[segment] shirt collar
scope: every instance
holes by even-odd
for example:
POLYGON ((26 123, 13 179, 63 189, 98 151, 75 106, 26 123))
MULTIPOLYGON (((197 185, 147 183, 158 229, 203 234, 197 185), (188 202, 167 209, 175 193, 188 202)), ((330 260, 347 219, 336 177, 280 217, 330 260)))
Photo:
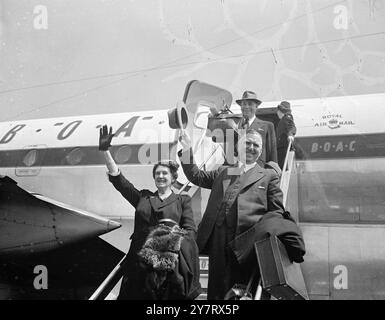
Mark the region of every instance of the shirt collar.
POLYGON ((250 127, 254 121, 256 117, 255 114, 253 117, 248 120, 249 126, 250 127))
POLYGON ((241 168, 245 169, 244 170, 244 172, 246 172, 253 168, 256 164, 256 161, 255 163, 247 164, 243 164, 243 163, 239 161, 238 163, 238 167, 241 168))

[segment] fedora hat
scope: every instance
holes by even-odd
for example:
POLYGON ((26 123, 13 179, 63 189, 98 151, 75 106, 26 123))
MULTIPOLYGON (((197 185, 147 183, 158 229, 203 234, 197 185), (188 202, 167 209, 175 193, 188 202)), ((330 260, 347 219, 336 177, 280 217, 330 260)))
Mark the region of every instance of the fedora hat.
POLYGON ((287 101, 282 101, 277 107, 280 111, 284 113, 291 112, 291 106, 289 102, 287 101))
POLYGON ((168 111, 169 126, 173 129, 185 129, 187 126, 188 120, 188 116, 184 103, 180 101, 178 101, 176 108, 174 108, 168 111))
POLYGON ((245 91, 242 96, 242 99, 240 99, 236 100, 236 103, 240 105, 242 101, 249 100, 253 101, 257 103, 257 105, 259 105, 263 102, 262 101, 258 99, 255 93, 256 92, 249 91, 245 91))

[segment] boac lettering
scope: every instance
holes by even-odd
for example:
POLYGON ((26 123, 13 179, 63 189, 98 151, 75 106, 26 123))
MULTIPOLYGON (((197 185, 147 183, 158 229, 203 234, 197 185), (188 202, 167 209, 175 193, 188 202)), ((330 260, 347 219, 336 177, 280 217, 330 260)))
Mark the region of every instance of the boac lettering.
POLYGON ((16 135, 16 133, 26 126, 25 124, 19 124, 21 125, 16 125, 16 126, 6 133, 0 141, 0 144, 5 144, 11 141, 16 135))
POLYGON ((139 116, 134 116, 127 121, 118 129, 114 135, 116 137, 118 137, 121 133, 125 133, 124 136, 124 137, 128 137, 130 136, 132 131, 135 124, 139 118, 139 116))
POLYGON ((75 121, 74 121, 65 126, 59 133, 57 137, 58 140, 63 140, 69 137, 77 128, 82 122, 81 120, 77 120, 75 121), (70 130, 67 132, 68 128, 70 130))

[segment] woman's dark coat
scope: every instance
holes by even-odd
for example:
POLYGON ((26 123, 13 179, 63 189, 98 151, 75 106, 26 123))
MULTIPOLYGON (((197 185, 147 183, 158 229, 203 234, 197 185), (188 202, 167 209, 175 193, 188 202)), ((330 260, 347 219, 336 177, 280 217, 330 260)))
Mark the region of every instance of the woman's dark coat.
POLYGON ((147 236, 160 219, 172 219, 188 232, 181 244, 181 248, 179 256, 179 265, 176 276, 177 278, 184 277, 183 286, 178 288, 176 291, 184 291, 184 297, 180 296, 172 296, 167 298, 182 299, 193 299, 198 296, 200 292, 199 273, 199 258, 198 249, 195 241, 196 235, 196 227, 194 222, 191 204, 191 198, 187 195, 177 195, 173 193, 163 201, 159 201, 157 192, 154 193, 148 190, 137 190, 121 173, 116 176, 109 175, 109 180, 120 193, 129 201, 132 206, 136 208, 134 226, 134 231, 130 238, 131 242, 130 248, 124 263, 125 274, 118 299, 151 299, 152 297, 146 289, 144 284, 146 275, 146 271, 139 263, 137 252, 142 248, 147 236))

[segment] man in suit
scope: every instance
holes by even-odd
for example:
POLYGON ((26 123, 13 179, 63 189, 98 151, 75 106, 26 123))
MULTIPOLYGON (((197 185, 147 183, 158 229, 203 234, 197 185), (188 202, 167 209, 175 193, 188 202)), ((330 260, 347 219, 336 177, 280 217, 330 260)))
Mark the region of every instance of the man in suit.
POLYGON ((216 170, 210 171, 199 170, 194 161, 191 148, 191 140, 186 132, 181 135, 180 140, 183 147, 179 154, 185 175, 195 185, 212 190, 209 198, 208 204, 198 229, 197 242, 200 253, 209 255, 209 268, 208 299, 224 299, 227 291, 235 284, 247 284, 256 266, 255 259, 251 259, 251 249, 255 239, 248 234, 252 228, 265 214, 269 213, 282 217, 284 210, 282 202, 282 192, 279 187, 279 176, 275 170, 261 167, 257 162, 262 153, 263 143, 261 135, 256 130, 250 130, 238 140, 236 145, 238 162, 235 166, 223 166, 216 170))
POLYGON ((290 103, 286 101, 282 101, 277 107, 277 115, 280 120, 277 129, 277 143, 278 163, 281 169, 283 169, 285 159, 289 142, 294 142, 294 136, 296 133, 296 128, 293 117, 291 113, 291 108, 290 103))
POLYGON ((239 123, 238 128, 241 129, 252 129, 258 132, 262 137, 263 144, 262 153, 258 160, 259 165, 263 167, 265 163, 271 161, 278 162, 277 158, 276 137, 273 123, 266 121, 264 121, 256 117, 256 111, 258 106, 262 103, 257 97, 255 93, 251 91, 245 91, 243 94, 242 99, 236 100, 236 103, 240 105, 241 107, 243 118, 239 123))

